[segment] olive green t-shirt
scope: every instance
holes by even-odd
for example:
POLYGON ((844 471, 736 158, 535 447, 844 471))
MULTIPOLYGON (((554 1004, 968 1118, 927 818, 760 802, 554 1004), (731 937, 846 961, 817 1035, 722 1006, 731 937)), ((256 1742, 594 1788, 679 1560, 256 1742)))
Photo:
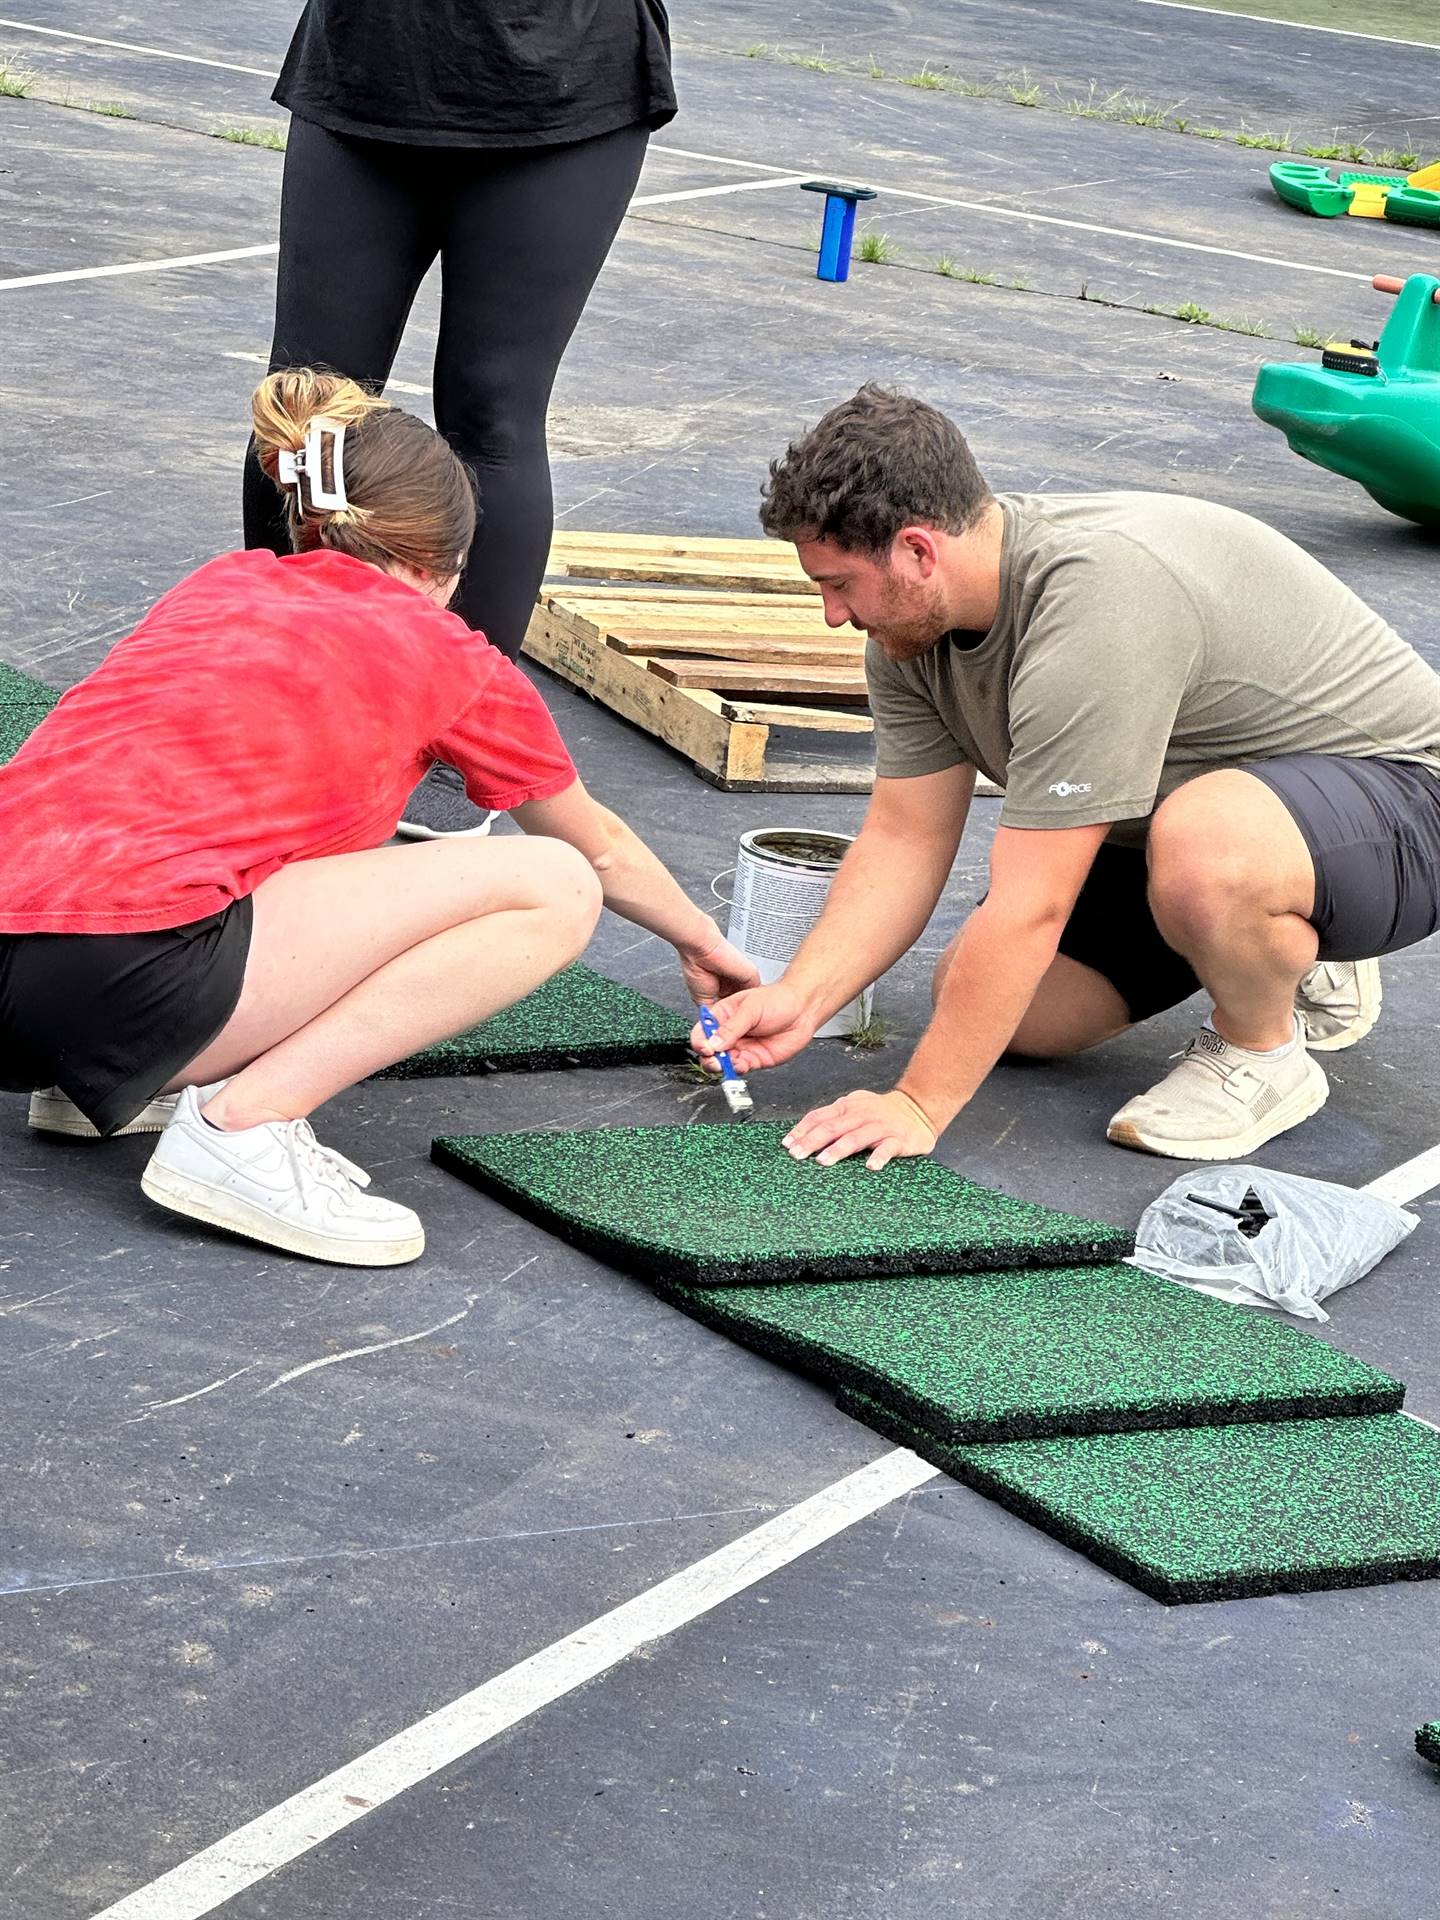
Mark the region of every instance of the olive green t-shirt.
POLYGON ((908 777, 971 763, 1005 789, 1001 824, 1034 829, 1115 823, 1111 839, 1140 845, 1157 802, 1196 774, 1256 759, 1306 752, 1415 761, 1440 774, 1440 676, 1339 579, 1287 538, 1245 514, 1201 500, 1160 494, 999 495, 1004 518, 999 606, 988 633, 949 633, 919 659, 896 665, 871 640, 865 652, 881 777, 908 777))

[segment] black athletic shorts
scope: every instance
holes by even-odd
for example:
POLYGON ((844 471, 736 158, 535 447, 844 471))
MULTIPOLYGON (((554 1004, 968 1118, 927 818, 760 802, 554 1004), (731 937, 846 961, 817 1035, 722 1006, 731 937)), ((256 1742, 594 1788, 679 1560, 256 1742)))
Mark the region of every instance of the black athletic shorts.
MULTIPOLYGON (((1246 763, 1241 767, 1275 792, 1295 820, 1311 854, 1315 872, 1315 900, 1312 916, 1322 961, 1375 958, 1417 942, 1440 928, 1440 778, 1415 762, 1302 754, 1246 763)), ((1102 974, 1116 989, 1137 1022, 1189 998, 1201 985, 1188 963, 1165 943, 1148 907, 1145 851, 1104 843, 1058 944, 1060 952, 1102 974)))
POLYGON ((181 1068, 208 1046, 233 1014, 243 982, 254 914, 249 896, 220 913, 179 928, 139 934, 0 934, 0 1087, 16 1092, 57 1085, 105 1135, 131 1121, 181 1068))

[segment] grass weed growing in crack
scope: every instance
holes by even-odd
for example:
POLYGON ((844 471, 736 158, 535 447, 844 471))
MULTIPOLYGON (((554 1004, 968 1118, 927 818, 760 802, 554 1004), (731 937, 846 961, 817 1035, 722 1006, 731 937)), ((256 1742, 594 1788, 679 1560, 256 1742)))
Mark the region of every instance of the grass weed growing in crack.
POLYGON ((34 71, 20 63, 14 56, 0 56, 0 97, 25 98, 31 94, 37 77, 34 71))
POLYGON ((285 151, 287 142, 286 130, 279 128, 258 128, 239 126, 222 126, 213 129, 214 137, 233 143, 258 147, 274 151, 285 151))
POLYGON ((1243 130, 1233 136, 1235 144, 1241 147, 1281 152, 1292 152, 1293 148, 1289 132, 1282 134, 1271 131, 1250 132, 1243 130))
POLYGON ((1342 139, 1337 132, 1331 142, 1294 146, 1291 131, 1251 130, 1242 125, 1238 131, 1196 122, 1180 112, 1181 100, 1165 110, 1122 89, 1103 93, 1092 79, 1085 94, 1068 94, 1031 80, 1027 70, 970 78, 933 67, 927 60, 918 70, 891 74, 872 53, 863 66, 827 58, 823 45, 813 54, 791 52, 771 43, 757 42, 743 48, 744 57, 763 58, 824 73, 844 73, 913 88, 1065 113, 1069 116, 1129 124, 1185 137, 1231 142, 1242 147, 1285 153, 1297 151, 1314 159, 1333 159, 1412 172, 1419 166, 1422 157, 1405 149, 1384 149, 1373 153, 1364 141, 1342 139))

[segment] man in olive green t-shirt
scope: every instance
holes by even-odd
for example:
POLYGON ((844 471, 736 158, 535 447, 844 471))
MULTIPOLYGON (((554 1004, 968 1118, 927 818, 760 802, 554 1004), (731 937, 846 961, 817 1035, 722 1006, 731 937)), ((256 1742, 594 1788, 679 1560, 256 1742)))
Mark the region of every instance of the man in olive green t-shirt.
POLYGON ((954 424, 916 399, 867 385, 773 462, 761 521, 769 534, 792 539, 832 624, 863 628, 878 760, 874 798, 817 925, 779 981, 718 1003, 719 1033, 692 1037, 704 1055, 727 1048, 741 1074, 781 1063, 916 941, 944 890, 979 772, 1005 789, 987 891, 937 968, 934 1018, 894 1090, 855 1093, 805 1116, 786 1140, 791 1153, 830 1162, 861 1151, 876 1168, 897 1155, 928 1152, 1004 1052, 1055 1057, 1088 1048, 1205 988, 1214 1008, 1175 1069, 1113 1116, 1107 1135, 1119 1144, 1184 1159, 1241 1159, 1320 1108, 1329 1088, 1313 1053, 1352 1045, 1373 1027, 1381 1000, 1377 959, 1440 927, 1440 677, 1342 582, 1280 534, 1243 514, 1189 497, 1141 493, 991 495, 954 424))

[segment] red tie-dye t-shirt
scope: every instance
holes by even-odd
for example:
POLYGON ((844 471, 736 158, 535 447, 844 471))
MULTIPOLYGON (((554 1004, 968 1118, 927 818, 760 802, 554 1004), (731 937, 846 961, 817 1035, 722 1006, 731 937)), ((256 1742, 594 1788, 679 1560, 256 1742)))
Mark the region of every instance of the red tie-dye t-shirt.
POLYGON ((391 837, 412 789, 435 760, 456 767, 476 805, 504 810, 561 792, 577 774, 543 701, 517 668, 460 619, 373 565, 323 550, 279 559, 267 550, 227 554, 205 565, 170 591, 89 677, 69 691, 0 774, 0 932, 127 933, 184 925, 219 911, 291 861, 375 848, 391 837))

